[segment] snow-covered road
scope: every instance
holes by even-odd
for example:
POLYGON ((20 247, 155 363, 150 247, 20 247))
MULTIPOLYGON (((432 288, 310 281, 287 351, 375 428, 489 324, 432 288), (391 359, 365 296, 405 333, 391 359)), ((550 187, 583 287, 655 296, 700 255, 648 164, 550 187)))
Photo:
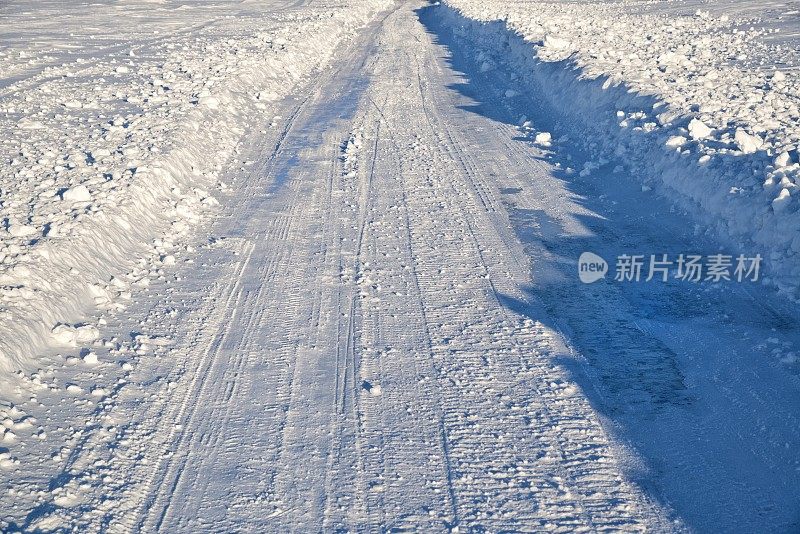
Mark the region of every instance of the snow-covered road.
POLYGON ((558 133, 560 118, 508 68, 485 69, 473 41, 453 33, 442 8, 411 0, 382 13, 352 40, 337 48, 337 62, 276 103, 272 127, 254 123, 223 174, 230 187, 220 194, 219 216, 198 228, 194 244, 133 297, 127 310, 104 315, 101 338, 91 349, 97 365, 60 365, 57 358, 17 388, 18 397, 38 400, 18 406, 47 434, 36 441, 19 428, 25 447, 8 447, 18 466, 1 472, 0 525, 5 529, 127 532, 514 531, 790 531, 800 526, 800 403, 798 379, 765 355, 778 346, 788 353, 800 340, 796 309, 758 284, 579 283, 574 263, 588 249, 610 259, 623 252, 643 254, 718 251, 718 244, 696 234, 693 221, 627 179, 580 181, 562 171, 589 158, 569 139, 547 147, 532 142, 531 129, 558 133), (43 382, 72 388, 36 388, 43 382))

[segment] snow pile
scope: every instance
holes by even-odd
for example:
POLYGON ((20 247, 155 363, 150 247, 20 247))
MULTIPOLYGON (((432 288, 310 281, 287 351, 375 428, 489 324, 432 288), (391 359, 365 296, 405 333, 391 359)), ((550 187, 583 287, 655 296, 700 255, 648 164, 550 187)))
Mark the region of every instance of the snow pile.
MULTIPOLYGON (((457 36, 475 48, 476 62, 484 73, 503 62, 522 74, 526 86, 566 120, 561 121, 598 161, 622 163, 643 181, 643 190, 654 189, 671 197, 720 238, 751 254, 761 252, 768 266, 767 280, 793 297, 800 298, 800 163, 797 152, 800 141, 800 71, 785 68, 786 62, 797 60, 788 45, 768 42, 775 29, 742 29, 725 15, 713 16, 703 11, 683 15, 650 13, 641 3, 621 2, 565 3, 486 0, 445 0, 441 15, 457 36)), ((591 169, 581 176, 592 177, 591 169)))
MULTIPOLYGON (((96 327, 78 323, 92 308, 111 309, 122 307, 135 287, 145 287, 164 265, 173 265, 186 249, 181 240, 217 204, 212 190, 223 188, 219 173, 234 154, 248 124, 268 124, 270 101, 289 95, 296 85, 330 60, 336 45, 351 36, 390 2, 386 0, 360 0, 354 3, 313 6, 284 12, 229 6, 224 15, 190 32, 171 31, 178 15, 190 22, 198 6, 162 17, 166 39, 131 40, 99 51, 100 55, 76 58, 42 67, 38 72, 4 85, 0 97, 0 338, 0 371, 9 371, 25 366, 38 349, 93 343, 97 338, 96 327)), ((7 46, 2 58, 10 73, 23 73, 30 55, 7 46)), ((39 50, 42 57, 53 58, 64 51, 39 50)))

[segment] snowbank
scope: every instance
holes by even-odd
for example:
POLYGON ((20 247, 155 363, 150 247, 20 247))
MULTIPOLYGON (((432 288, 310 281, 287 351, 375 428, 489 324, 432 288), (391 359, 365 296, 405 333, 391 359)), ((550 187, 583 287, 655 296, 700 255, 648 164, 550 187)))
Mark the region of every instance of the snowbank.
MULTIPOLYGON (((216 202, 212 191, 225 187, 218 174, 234 153, 248 123, 260 128, 272 119, 269 101, 289 95, 298 82, 331 60, 335 47, 389 4, 388 0, 361 0, 344 5, 296 9, 288 13, 247 11, 231 18, 232 11, 186 34, 171 31, 177 12, 164 16, 166 39, 133 40, 88 57, 81 55, 4 86, 0 100, 0 143, 3 161, 0 167, 0 371, 16 370, 31 363, 36 352, 45 348, 92 343, 93 326, 80 323, 90 310, 122 308, 133 287, 143 287, 185 251, 182 239, 216 202)), ((7 63, 12 55, 22 64, 31 56, 9 48, 3 58, 7 63)), ((192 9, 180 16, 192 21, 192 9)), ((8 72, 25 72, 24 65, 8 72)))
POLYGON ((598 162, 623 162, 632 175, 639 177, 645 186, 672 198, 717 237, 748 253, 760 252, 766 259, 767 281, 794 298, 800 298, 800 232, 798 144, 800 140, 800 70, 782 72, 770 66, 786 56, 779 45, 769 45, 761 38, 771 30, 737 30, 724 14, 716 18, 703 11, 690 16, 633 14, 632 4, 622 2, 604 3, 497 2, 481 0, 445 0, 440 16, 459 38, 473 48, 484 72, 503 62, 521 74, 528 87, 566 120, 560 121, 598 162))

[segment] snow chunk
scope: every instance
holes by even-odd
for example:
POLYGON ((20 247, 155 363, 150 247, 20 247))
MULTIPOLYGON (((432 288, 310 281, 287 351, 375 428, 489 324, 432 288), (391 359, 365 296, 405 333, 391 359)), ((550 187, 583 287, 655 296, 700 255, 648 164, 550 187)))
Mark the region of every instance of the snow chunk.
POLYGON ((69 202, 87 202, 92 200, 92 196, 90 192, 86 186, 82 185, 78 185, 68 189, 62 193, 62 200, 69 202))
POLYGON ((757 152, 759 148, 763 145, 763 141, 760 137, 748 134, 745 130, 738 128, 736 131, 734 139, 741 152, 745 154, 751 154, 757 152))
POLYGON ((366 380, 362 382, 362 388, 368 393, 372 396, 380 396, 382 393, 382 387, 378 384, 371 383, 366 380))
POLYGON ((10 224, 7 231, 11 236, 16 237, 25 237, 30 236, 37 233, 36 228, 30 225, 16 224, 10 224))
POLYGON ((99 331, 96 327, 89 325, 82 325, 77 327, 75 331, 75 338, 77 342, 82 343, 87 343, 92 342, 99 339, 100 335, 99 331))
POLYGON ((64 324, 58 324, 51 330, 51 334, 55 341, 60 344, 65 345, 73 345, 75 342, 75 330, 72 326, 64 324))
POLYGON ((99 333, 98 329, 90 325, 83 325, 76 327, 65 324, 57 324, 51 331, 51 335, 56 342, 63 345, 73 345, 77 343, 88 343, 94 341, 99 338, 99 333))
POLYGON ((688 128, 689 134, 691 138, 696 140, 708 138, 711 134, 713 130, 706 125, 705 123, 698 119, 695 118, 690 121, 688 128))
POLYGON ((16 466, 20 464, 19 460, 15 458, 11 457, 10 453, 6 452, 0 452, 0 468, 5 469, 11 469, 16 466))
POLYGON ((686 137, 682 136, 671 136, 665 143, 667 147, 674 148, 678 148, 684 145, 688 141, 686 137))
POLYGON ((784 188, 780 192, 778 196, 772 202, 773 210, 777 213, 784 211, 788 206, 788 205, 791 200, 791 195, 788 189, 784 188))
POLYGON ((551 146, 552 137, 549 132, 539 132, 535 137, 535 142, 540 145, 545 146, 551 146))
POLYGON ((107 148, 98 148, 91 151, 90 156, 95 160, 99 160, 103 158, 111 155, 111 151, 107 148))
POLYGON ((784 151, 780 154, 774 159, 774 164, 776 168, 780 168, 787 167, 791 162, 791 157, 789 153, 784 151))

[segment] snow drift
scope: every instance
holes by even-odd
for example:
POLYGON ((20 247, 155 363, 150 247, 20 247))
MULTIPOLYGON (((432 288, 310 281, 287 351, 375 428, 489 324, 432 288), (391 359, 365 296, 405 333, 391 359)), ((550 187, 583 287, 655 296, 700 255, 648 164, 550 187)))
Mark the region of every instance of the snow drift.
MULTIPOLYGON (((205 217, 215 202, 213 190, 226 187, 219 179, 224 164, 234 156, 247 125, 261 129, 271 122, 269 101, 288 96, 299 82, 330 61, 336 47, 390 3, 385 0, 362 0, 353 5, 296 10, 290 15, 248 12, 234 19, 227 13, 193 32, 178 35, 167 28, 165 39, 131 40, 97 56, 71 58, 60 65, 54 63, 4 86, 0 106, 0 130, 5 161, 0 169, 0 372, 24 368, 41 349, 92 343, 99 334, 82 319, 93 309, 120 309, 135 287, 145 287, 153 277, 163 276, 162 266, 173 264, 186 250, 184 236, 205 217)), ((8 46, 3 58, 24 65, 13 72, 24 72, 29 53, 8 46)), ((174 9, 157 20, 175 23, 174 9)))
POLYGON ((563 118, 561 124, 599 161, 623 162, 631 174, 640 178, 644 187, 666 195, 686 210, 713 235, 744 252, 763 255, 767 266, 765 280, 793 298, 800 298, 800 212, 797 199, 800 168, 798 163, 800 75, 796 71, 784 73, 769 66, 782 52, 759 39, 767 30, 738 31, 725 16, 715 18, 702 11, 687 17, 631 15, 617 4, 495 3, 472 0, 446 0, 440 10, 443 24, 472 49, 485 72, 497 64, 507 64, 522 76, 525 84, 563 118))

